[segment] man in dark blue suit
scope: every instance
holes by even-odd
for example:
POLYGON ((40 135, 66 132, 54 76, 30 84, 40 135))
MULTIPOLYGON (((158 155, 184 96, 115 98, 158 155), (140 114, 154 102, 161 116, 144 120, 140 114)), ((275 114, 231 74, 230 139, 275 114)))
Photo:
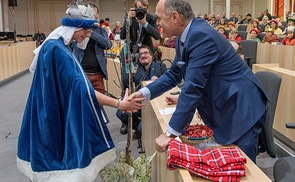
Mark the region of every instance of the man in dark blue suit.
MULTIPOLYGON (((133 75, 133 79, 136 91, 140 89, 141 87, 141 82, 144 81, 151 80, 149 81, 154 81, 158 79, 165 71, 166 73, 166 66, 165 64, 158 61, 153 61, 153 53, 151 49, 146 45, 143 45, 139 47, 139 55, 140 55, 138 64, 135 68, 132 73, 133 75)), ((141 137, 141 110, 136 111, 138 112, 133 112, 132 115, 132 126, 134 130, 136 130, 134 134, 133 135, 133 139, 137 139, 141 137)), ((128 118, 128 113, 124 113, 120 110, 118 110, 116 114, 119 119, 121 120, 122 124, 120 131, 121 134, 127 134, 128 118)), ((126 68, 124 64, 122 67, 122 78, 124 87, 123 91, 124 90, 129 87, 129 75, 130 74, 126 73, 126 68)))
POLYGON ((240 57, 232 47, 230 43, 225 39, 203 19, 194 18, 193 12, 189 3, 183 0, 160 0, 156 7, 157 25, 162 28, 165 37, 177 36, 176 45, 176 56, 168 72, 154 82, 134 93, 129 98, 130 100, 136 97, 144 97, 147 99, 152 99, 160 95, 166 91, 176 86, 184 78, 184 85, 180 94, 176 109, 170 120, 166 133, 159 136, 156 140, 156 149, 161 152, 166 151, 170 138, 178 136, 185 133, 192 120, 196 109, 197 109, 205 124, 214 130, 214 137, 218 143, 225 145, 234 144, 238 146, 255 162, 256 156, 258 149, 258 136, 265 121, 265 117, 268 99, 260 83, 248 66, 240 57))

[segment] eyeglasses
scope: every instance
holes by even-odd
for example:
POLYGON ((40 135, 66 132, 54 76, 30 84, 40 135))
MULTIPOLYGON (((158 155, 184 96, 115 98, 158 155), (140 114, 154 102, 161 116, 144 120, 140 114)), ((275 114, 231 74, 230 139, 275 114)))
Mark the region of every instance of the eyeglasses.
POLYGON ((84 28, 85 33, 89 33, 92 32, 93 29, 91 28, 84 28))
POLYGON ((140 56, 145 55, 151 53, 147 51, 145 52, 138 53, 140 54, 140 56))

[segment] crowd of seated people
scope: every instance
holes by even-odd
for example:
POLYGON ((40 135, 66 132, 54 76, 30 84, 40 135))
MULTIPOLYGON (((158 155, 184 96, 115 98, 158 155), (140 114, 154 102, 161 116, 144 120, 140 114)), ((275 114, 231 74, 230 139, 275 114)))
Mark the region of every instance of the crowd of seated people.
POLYGON ((260 11, 258 17, 254 19, 250 13, 246 13, 245 18, 241 15, 236 16, 235 13, 232 13, 230 19, 226 18, 224 13, 220 16, 213 13, 209 14, 206 18, 201 15, 201 13, 198 13, 198 18, 204 18, 208 23, 211 26, 221 33, 223 37, 230 40, 234 40, 238 42, 245 39, 250 40, 255 40, 262 43, 269 43, 278 44, 277 43, 284 45, 294 45, 287 40, 292 39, 290 34, 295 31, 295 17, 290 12, 286 13, 286 21, 282 21, 278 18, 271 16, 267 9, 263 10, 265 11, 260 11), (246 38, 241 34, 243 29, 237 28, 242 24, 247 24, 247 34, 246 38), (280 41, 285 40, 284 43, 280 41))
MULTIPOLYGON (((235 16, 237 15, 233 12, 228 20, 226 16, 225 12, 220 16, 213 13, 209 14, 210 15, 205 14, 202 17, 201 13, 198 13, 197 18, 202 18, 206 20, 210 26, 211 26, 221 33, 224 38, 238 42, 245 39, 239 35, 238 26, 242 24, 246 24, 248 26, 247 31, 247 40, 254 40, 258 42, 265 43, 281 42, 282 45, 292 45, 293 47, 295 41, 293 37, 295 28, 295 19, 290 12, 286 12, 286 23, 284 24, 278 19, 272 19, 272 16, 269 14, 267 9, 259 12, 259 16, 255 19, 253 19, 251 14, 249 13, 246 14, 244 20, 242 15, 235 16), (281 30, 282 25, 285 29, 281 30)), ((158 45, 160 46, 174 48, 175 44, 176 37, 162 37, 163 34, 159 28, 159 30, 161 37, 158 45)), ((121 29, 120 22, 116 22, 116 26, 114 27, 112 32, 107 22, 101 20, 101 26, 105 27, 110 39, 112 40, 115 38, 116 32, 121 29)))

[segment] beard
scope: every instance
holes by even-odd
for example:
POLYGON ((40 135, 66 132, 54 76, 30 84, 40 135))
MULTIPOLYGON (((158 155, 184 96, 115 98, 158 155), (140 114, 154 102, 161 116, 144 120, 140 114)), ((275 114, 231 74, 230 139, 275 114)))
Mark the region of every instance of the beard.
POLYGON ((144 67, 149 65, 151 63, 149 62, 144 61, 144 62, 139 63, 144 67))

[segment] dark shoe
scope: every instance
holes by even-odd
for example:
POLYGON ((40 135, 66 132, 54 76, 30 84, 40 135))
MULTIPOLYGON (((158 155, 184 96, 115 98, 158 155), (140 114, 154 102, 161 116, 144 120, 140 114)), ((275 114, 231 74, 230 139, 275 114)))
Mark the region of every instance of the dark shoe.
POLYGON ((141 137, 141 132, 138 130, 136 130, 133 134, 133 138, 134 140, 142 138, 141 137))
POLYGON ((120 133, 123 135, 126 135, 128 133, 128 129, 126 125, 124 124, 122 124, 120 129, 120 133))

